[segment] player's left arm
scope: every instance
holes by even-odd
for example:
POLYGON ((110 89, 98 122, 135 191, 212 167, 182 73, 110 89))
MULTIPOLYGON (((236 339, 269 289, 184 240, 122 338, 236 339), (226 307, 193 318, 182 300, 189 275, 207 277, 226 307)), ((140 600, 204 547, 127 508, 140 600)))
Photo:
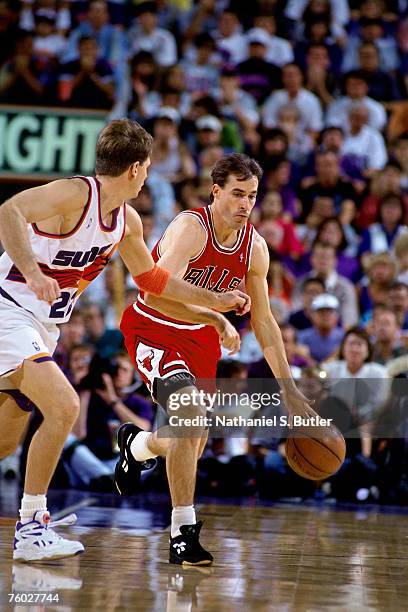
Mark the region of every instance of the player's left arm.
POLYGON ((250 267, 246 277, 246 289, 251 299, 251 323, 256 337, 261 347, 265 358, 280 386, 284 399, 285 406, 288 410, 291 419, 294 414, 305 415, 315 415, 316 413, 310 408, 309 401, 299 390, 295 384, 287 358, 280 329, 270 309, 267 280, 267 275, 269 267, 269 255, 265 240, 255 231, 250 267))

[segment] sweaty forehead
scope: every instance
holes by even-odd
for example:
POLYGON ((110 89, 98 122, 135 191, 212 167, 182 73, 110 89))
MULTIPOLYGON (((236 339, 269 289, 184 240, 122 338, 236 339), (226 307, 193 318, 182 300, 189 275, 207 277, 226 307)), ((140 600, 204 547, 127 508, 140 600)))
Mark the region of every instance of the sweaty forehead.
POLYGON ((225 184, 224 189, 232 190, 237 189, 250 193, 254 191, 257 191, 258 187, 258 180, 256 176, 253 176, 247 180, 240 180, 240 178, 234 175, 229 175, 229 176, 225 184))

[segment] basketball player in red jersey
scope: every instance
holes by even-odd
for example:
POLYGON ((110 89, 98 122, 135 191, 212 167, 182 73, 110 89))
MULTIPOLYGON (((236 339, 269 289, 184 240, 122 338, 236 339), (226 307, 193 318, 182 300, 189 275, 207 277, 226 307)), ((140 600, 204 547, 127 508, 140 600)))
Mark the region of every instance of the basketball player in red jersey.
MULTIPOLYGON (((248 221, 255 202, 262 171, 257 162, 244 155, 233 153, 222 158, 213 168, 212 206, 184 211, 175 218, 153 251, 153 259, 190 283, 217 292, 225 292, 237 287, 243 279, 252 302, 251 317, 252 326, 268 363, 280 386, 289 415, 314 413, 305 396, 296 388, 286 356, 279 328, 270 310, 267 281, 269 258, 266 243, 248 221)), ((128 351, 137 369, 149 387, 154 399, 169 409, 169 397, 176 393, 190 394, 190 404, 178 416, 205 416, 205 405, 197 406, 195 379, 215 379, 217 362, 221 356, 219 339, 213 328, 208 326, 211 313, 203 308, 172 303, 165 299, 143 294, 125 311, 121 325, 128 351)), ((214 558, 198 542, 202 522, 197 522, 193 504, 197 464, 206 442, 205 426, 195 437, 168 437, 160 430, 153 433, 143 432, 133 424, 124 424, 119 431, 119 444, 121 452, 115 475, 117 488, 122 495, 132 493, 140 473, 140 463, 160 455, 165 456, 173 508, 170 544, 170 563, 208 566, 214 558)))
MULTIPOLYGON (((77 177, 57 181, 19 193, 0 206, 0 238, 6 251, 0 258, 0 417, 0 459, 14 452, 26 427, 33 404, 37 406, 44 418, 30 445, 20 517, 15 533, 13 559, 25 561, 38 561, 75 555, 83 551, 83 544, 62 538, 53 530, 46 504, 46 493, 65 440, 79 414, 79 398, 52 358, 58 336, 57 324, 67 321, 80 294, 103 269, 117 247, 122 258, 141 289, 168 299, 207 306, 218 310, 245 309, 248 301, 246 295, 236 291, 221 296, 191 285, 155 264, 143 240, 141 221, 137 213, 123 203, 137 196, 146 178, 152 142, 151 136, 138 124, 128 120, 116 120, 107 125, 99 135, 96 151, 96 177, 77 177)), ((223 316, 214 312, 212 322, 224 338, 225 345, 232 349, 237 347, 237 336, 223 316)))

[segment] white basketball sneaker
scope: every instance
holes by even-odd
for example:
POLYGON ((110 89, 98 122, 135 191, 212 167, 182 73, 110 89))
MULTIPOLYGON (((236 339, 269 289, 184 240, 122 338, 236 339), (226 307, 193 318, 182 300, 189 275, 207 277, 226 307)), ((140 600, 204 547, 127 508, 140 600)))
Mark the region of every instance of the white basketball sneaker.
POLYGON ((70 557, 82 553, 84 549, 83 545, 78 541, 74 541, 63 538, 52 529, 56 526, 71 525, 75 524, 77 518, 76 515, 72 514, 58 521, 51 522, 49 513, 46 511, 37 511, 34 515, 32 521, 25 523, 17 522, 15 532, 13 558, 15 560, 29 562, 40 561, 70 557))

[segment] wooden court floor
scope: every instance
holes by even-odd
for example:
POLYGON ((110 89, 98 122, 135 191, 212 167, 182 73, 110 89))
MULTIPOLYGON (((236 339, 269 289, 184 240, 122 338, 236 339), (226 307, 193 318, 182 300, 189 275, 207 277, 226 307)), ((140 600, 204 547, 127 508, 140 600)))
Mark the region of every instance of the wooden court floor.
POLYGON ((337 610, 347 612, 408 610, 408 515, 369 513, 363 509, 351 512, 320 508, 286 506, 272 507, 241 507, 221 505, 203 505, 198 515, 204 519, 203 541, 214 554, 216 562, 212 568, 184 569, 166 564, 168 531, 153 531, 148 535, 135 535, 121 528, 76 526, 66 530, 67 534, 79 537, 86 546, 86 554, 73 559, 38 565, 12 564, 10 543, 14 533, 11 519, 0 519, 0 610, 33 611, 56 609, 61 612, 90 611, 190 612, 197 610, 208 612, 239 611, 315 612, 337 610), (7 594, 14 591, 49 591, 60 594, 60 606, 42 607, 14 607, 7 604, 7 594))

